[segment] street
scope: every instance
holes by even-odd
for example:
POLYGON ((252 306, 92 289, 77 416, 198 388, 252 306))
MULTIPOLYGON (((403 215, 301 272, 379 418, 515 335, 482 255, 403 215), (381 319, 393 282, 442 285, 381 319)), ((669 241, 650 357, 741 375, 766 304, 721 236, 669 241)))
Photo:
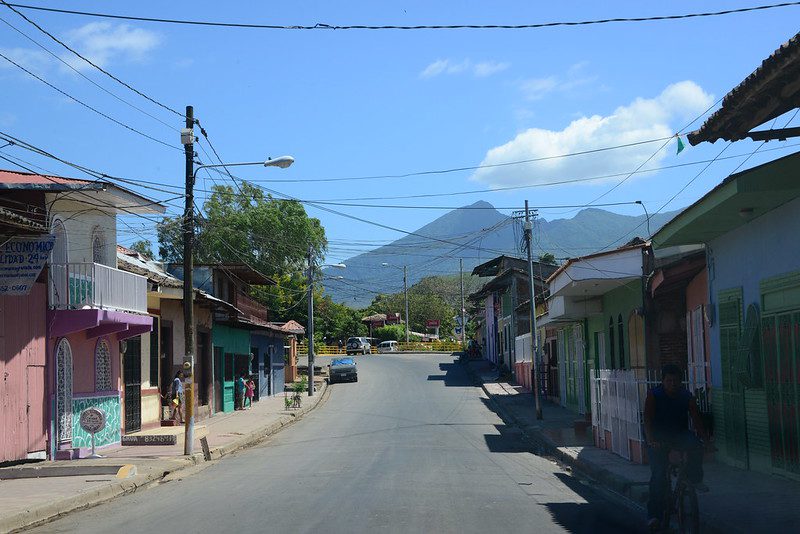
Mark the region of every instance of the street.
MULTIPOLYGON (((32 530, 40 533, 138 531, 243 532, 638 532, 644 520, 643 514, 608 501, 549 460, 533 454, 516 429, 506 427, 461 366, 450 355, 402 354, 357 357, 359 382, 332 385, 328 400, 302 420, 260 445, 224 459, 188 478, 164 483, 32 530)), ((318 359, 325 366, 330 358, 318 359)))

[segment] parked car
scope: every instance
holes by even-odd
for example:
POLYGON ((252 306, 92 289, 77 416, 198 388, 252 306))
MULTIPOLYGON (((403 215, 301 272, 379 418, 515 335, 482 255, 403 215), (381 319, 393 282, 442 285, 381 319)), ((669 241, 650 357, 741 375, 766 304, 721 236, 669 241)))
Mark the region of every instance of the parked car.
POLYGON ((329 384, 332 384, 336 382, 349 381, 358 382, 358 377, 357 373, 356 362, 351 358, 337 358, 332 360, 331 364, 329 366, 329 384))
POLYGON ((346 351, 347 355, 356 354, 371 354, 371 345, 369 341, 366 337, 352 337, 347 340, 346 347, 346 351))
POLYGON ((399 349, 398 341, 391 340, 389 341, 385 341, 381 342, 378 346, 378 353, 386 353, 397 352, 399 349))

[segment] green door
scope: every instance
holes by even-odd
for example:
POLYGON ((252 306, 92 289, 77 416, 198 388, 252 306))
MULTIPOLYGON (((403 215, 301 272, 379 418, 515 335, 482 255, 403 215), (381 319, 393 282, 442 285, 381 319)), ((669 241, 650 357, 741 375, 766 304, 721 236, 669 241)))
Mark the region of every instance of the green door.
POLYGON ((798 383, 800 372, 798 368, 798 353, 800 349, 800 312, 788 312, 764 318, 762 322, 762 330, 764 342, 764 351, 765 383, 767 399, 767 412, 769 421, 771 457, 773 467, 795 474, 800 474, 798 423, 798 410, 800 390, 798 383))
POLYGON ((223 412, 233 412, 235 407, 234 386, 234 355, 230 353, 225 353, 224 357, 223 406, 223 412))
POLYGON ((746 424, 743 387, 738 375, 737 358, 741 334, 741 313, 742 303, 741 290, 721 292, 719 298, 720 345, 722 374, 722 399, 725 434, 724 439, 725 451, 730 461, 740 467, 747 468, 747 453, 746 424))

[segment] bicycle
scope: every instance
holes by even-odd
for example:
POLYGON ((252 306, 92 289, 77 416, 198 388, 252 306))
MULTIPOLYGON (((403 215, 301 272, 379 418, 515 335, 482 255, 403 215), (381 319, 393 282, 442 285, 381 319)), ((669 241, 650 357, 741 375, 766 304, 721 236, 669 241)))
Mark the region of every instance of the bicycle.
POLYGON ((666 478, 664 482, 667 486, 665 507, 663 517, 659 528, 653 530, 657 532, 673 532, 670 528, 673 515, 677 516, 677 532, 689 534, 696 534, 700 532, 699 506, 695 485, 688 480, 686 470, 689 450, 672 450, 669 454, 669 465, 666 478), (673 461, 676 456, 678 461, 673 461))

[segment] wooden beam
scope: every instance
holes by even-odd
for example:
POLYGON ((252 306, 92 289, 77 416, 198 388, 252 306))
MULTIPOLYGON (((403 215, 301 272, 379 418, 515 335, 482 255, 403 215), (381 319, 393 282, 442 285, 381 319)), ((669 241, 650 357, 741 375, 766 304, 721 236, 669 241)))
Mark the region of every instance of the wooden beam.
POLYGON ((789 138, 800 137, 800 127, 794 127, 788 128, 766 130, 750 132, 746 136, 755 141, 785 140, 789 138))

